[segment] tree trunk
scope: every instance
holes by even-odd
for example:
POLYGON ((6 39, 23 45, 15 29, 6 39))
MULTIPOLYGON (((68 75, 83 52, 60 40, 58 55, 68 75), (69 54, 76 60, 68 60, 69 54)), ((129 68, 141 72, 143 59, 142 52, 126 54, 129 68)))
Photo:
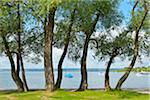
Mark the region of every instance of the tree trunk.
MULTIPOLYGON (((18 89, 16 89, 20 92, 23 92, 24 90, 23 83, 21 79, 20 80, 20 76, 19 78, 18 76, 14 69, 12 68, 11 69, 11 74, 14 81, 15 82, 18 89)), ((9 57, 10 64, 11 62, 11 67, 13 67, 12 64, 11 60, 10 59, 9 57)))
POLYGON ((63 54, 62 54, 58 64, 58 75, 57 80, 55 86, 56 90, 58 87, 59 89, 61 84, 62 78, 62 65, 67 52, 68 47, 69 43, 69 41, 67 41, 67 43, 65 45, 64 49, 63 54))
POLYGON ((82 91, 87 89, 88 88, 87 73, 86 66, 86 62, 88 51, 88 46, 90 39, 91 36, 95 29, 95 27, 98 21, 100 14, 99 12, 97 15, 96 13, 96 17, 94 21, 93 22, 92 24, 91 22, 91 27, 85 32, 86 36, 85 42, 84 43, 83 52, 81 60, 81 81, 78 91, 82 91))
POLYGON ((46 31, 44 35, 45 44, 44 47, 44 65, 45 77, 45 81, 46 85, 45 83, 46 90, 51 92, 54 91, 54 78, 53 69, 52 54, 52 49, 53 35, 54 23, 54 19, 56 8, 50 8, 49 14, 48 16, 48 20, 46 24, 45 31, 46 31))
POLYGON ((87 76, 86 63, 87 56, 88 50, 88 45, 90 37, 88 36, 87 35, 84 43, 83 54, 81 60, 81 81, 79 89, 78 88, 79 91, 86 90, 88 86, 88 82, 87 84, 88 80, 87 82, 87 76))
POLYGON ((5 46, 6 52, 6 54, 9 59, 11 66, 11 74, 14 81, 17 87, 19 92, 23 92, 24 91, 23 84, 20 78, 17 74, 15 70, 15 64, 11 53, 9 49, 9 46, 5 37, 6 36, 2 36, 3 41, 5 46))
POLYGON ((60 88, 62 79, 62 73, 63 75, 62 70, 62 65, 64 60, 67 53, 68 48, 70 39, 71 32, 73 24, 75 13, 76 9, 75 8, 71 14, 71 20, 68 31, 67 36, 65 41, 64 39, 65 45, 64 43, 65 47, 64 45, 64 50, 59 61, 58 66, 58 75, 57 80, 55 86, 56 90, 58 88, 60 88))
POLYGON ((20 54, 20 60, 22 71, 22 78, 24 87, 24 91, 27 91, 25 92, 29 91, 29 90, 26 79, 24 66, 22 56, 20 54))
POLYGON ((16 72, 19 78, 20 72, 20 66, 19 59, 19 55, 20 54, 16 53, 16 66, 17 64, 16 72))
POLYGON ((109 81, 109 73, 110 67, 114 58, 114 56, 112 55, 109 60, 106 70, 105 75, 105 90, 111 90, 111 87, 109 81))
MULTIPOLYGON (((127 70, 124 75, 120 78, 116 86, 116 89, 120 90, 122 85, 128 77, 135 64, 138 54, 139 46, 139 40, 138 42, 139 38, 139 32, 141 28, 148 13, 148 10, 147 5, 145 0, 143 1, 144 3, 144 15, 139 25, 140 26, 136 26, 135 34, 134 47, 134 51, 133 49, 134 53, 134 54, 131 62, 127 70)), ((134 11, 138 3, 138 0, 137 0, 134 6, 133 5, 132 14, 133 14, 132 16, 134 19, 134 11)))
POLYGON ((137 54, 133 56, 131 63, 128 68, 124 75, 120 78, 116 86, 116 89, 119 90, 120 90, 122 85, 124 82, 128 77, 131 71, 134 66, 135 62, 136 62, 137 54))
POLYGON ((18 48, 17 59, 17 67, 18 65, 17 69, 19 71, 17 71, 19 74, 20 70, 20 63, 21 65, 22 73, 22 77, 23 83, 24 91, 28 91, 29 90, 27 84, 25 74, 24 66, 22 57, 21 48, 21 21, 20 8, 20 4, 18 3, 17 7, 18 9, 18 13, 17 11, 18 15, 18 42, 17 40, 18 44, 18 48))

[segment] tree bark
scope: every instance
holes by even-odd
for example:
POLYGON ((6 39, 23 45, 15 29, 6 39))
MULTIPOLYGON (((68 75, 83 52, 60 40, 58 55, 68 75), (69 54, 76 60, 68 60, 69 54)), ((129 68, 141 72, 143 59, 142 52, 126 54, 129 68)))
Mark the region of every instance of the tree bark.
POLYGON ((62 65, 65 57, 67 53, 67 50, 69 45, 69 41, 67 41, 65 45, 64 50, 59 61, 58 66, 58 73, 57 80, 55 86, 56 89, 60 88, 62 79, 62 65))
MULTIPOLYGON (((135 34, 136 32, 134 43, 134 50, 133 48, 134 54, 132 60, 127 70, 124 75, 120 78, 116 86, 116 89, 119 90, 120 90, 122 85, 128 77, 135 64, 138 54, 139 46, 139 40, 138 42, 139 38, 139 32, 143 24, 148 12, 146 1, 144 0, 144 8, 145 12, 144 10, 144 15, 141 21, 139 26, 136 27, 135 34)), ((138 3, 138 0, 137 0, 132 10, 133 17, 132 15, 133 18, 134 16, 134 11, 138 3)))
POLYGON ((24 90, 22 81, 18 75, 17 74, 15 68, 15 64, 11 53, 9 47, 8 43, 5 37, 6 36, 2 36, 3 41, 5 46, 6 54, 10 62, 11 66, 11 74, 14 81, 17 87, 19 92, 23 92, 24 90))
POLYGON ((45 83, 46 90, 51 92, 54 91, 54 77, 53 68, 52 53, 52 49, 53 35, 54 23, 54 19, 56 8, 50 8, 47 22, 45 28, 46 28, 45 31, 44 38, 45 42, 44 49, 44 64, 45 78, 45 82, 46 84, 45 83))
POLYGON ((22 72, 22 77, 24 88, 25 93, 26 92, 29 91, 29 90, 26 79, 24 66, 23 60, 21 54, 20 56, 20 60, 22 72))
POLYGON ((16 66, 17 64, 16 72, 19 77, 20 74, 20 66, 19 59, 19 55, 20 54, 16 53, 16 66))
POLYGON ((58 73, 57 80, 55 86, 56 90, 58 88, 60 88, 62 79, 62 74, 63 76, 62 69, 62 65, 66 56, 68 48, 69 45, 71 32, 73 24, 75 13, 76 9, 75 8, 71 14, 71 19, 70 24, 68 30, 67 37, 66 35, 66 40, 64 40, 65 44, 64 42, 64 49, 58 64, 58 73))
POLYGON ((87 82, 87 76, 86 63, 87 56, 88 50, 88 45, 90 37, 91 36, 86 36, 85 43, 84 41, 85 45, 84 43, 83 54, 81 60, 81 81, 80 86, 78 90, 80 91, 85 90, 88 88, 88 82, 87 84, 88 80, 87 82))
POLYGON ((114 47, 110 56, 110 58, 106 69, 105 76, 105 90, 111 90, 111 87, 109 81, 109 71, 112 63, 115 57, 119 54, 118 50, 119 48, 118 47, 114 47))
POLYGON ((131 63, 128 68, 124 75, 120 78, 116 86, 116 89, 119 90, 120 90, 122 85, 124 82, 128 77, 132 69, 133 68, 137 58, 137 54, 135 54, 132 59, 131 63))
POLYGON ((114 56, 111 56, 108 63, 105 74, 105 90, 111 90, 111 87, 109 81, 109 73, 110 67, 114 58, 114 56))

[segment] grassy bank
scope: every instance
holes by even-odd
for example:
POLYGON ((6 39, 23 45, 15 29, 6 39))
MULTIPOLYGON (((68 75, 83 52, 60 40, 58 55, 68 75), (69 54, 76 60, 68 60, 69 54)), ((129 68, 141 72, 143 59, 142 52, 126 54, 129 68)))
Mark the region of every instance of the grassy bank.
MULTIPOLYGON (((137 67, 132 69, 132 72, 142 72, 142 71, 146 72, 150 72, 150 66, 146 67, 137 67)), ((126 66, 125 68, 117 70, 111 70, 114 72, 125 72, 127 70, 126 66)))
POLYGON ((13 91, 1 91, 0 94, 0 100, 149 100, 149 95, 147 94, 142 94, 134 92, 126 91, 114 91, 108 92, 100 90, 89 90, 82 92, 74 92, 62 90, 57 90, 59 91, 56 91, 52 93, 51 93, 44 91, 32 91, 25 93, 20 93, 13 91))

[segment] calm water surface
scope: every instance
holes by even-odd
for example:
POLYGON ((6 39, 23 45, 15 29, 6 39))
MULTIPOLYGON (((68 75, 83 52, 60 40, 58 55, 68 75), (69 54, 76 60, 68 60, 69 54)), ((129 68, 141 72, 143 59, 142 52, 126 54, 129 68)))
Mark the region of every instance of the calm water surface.
MULTIPOLYGON (((123 85, 123 88, 136 88, 149 89, 150 87, 150 76, 148 75, 146 75, 138 76, 137 73, 133 73, 133 71, 129 76, 128 78, 123 85)), ((27 80, 29 87, 29 88, 34 89, 43 89, 44 87, 45 81, 44 76, 44 72, 42 71, 27 71, 26 74, 27 80)), ((78 88, 80 84, 81 74, 80 76, 80 71, 65 71, 63 75, 63 78, 61 88, 69 89, 70 88, 78 88), (65 74, 72 74, 73 76, 73 78, 69 78, 65 77, 65 74)), ((88 80, 89 88, 104 88, 104 72, 100 71, 89 71, 88 74, 88 80)), ((12 79, 9 71, 0 71, 0 90, 12 89, 16 89, 16 87, 12 79)), ((112 87, 116 87, 115 86, 118 80, 123 74, 123 72, 110 72, 110 83, 112 87)), ((57 74, 56 70, 55 73, 55 79, 56 81, 57 74)))

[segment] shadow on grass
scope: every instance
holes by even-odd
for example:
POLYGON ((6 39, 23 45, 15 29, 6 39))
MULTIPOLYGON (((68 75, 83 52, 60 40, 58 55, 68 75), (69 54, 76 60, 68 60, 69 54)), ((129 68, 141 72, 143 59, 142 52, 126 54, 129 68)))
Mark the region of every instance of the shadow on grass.
POLYGON ((5 91, 0 91, 0 94, 3 95, 7 95, 15 93, 21 93, 16 90, 3 90, 5 91))

